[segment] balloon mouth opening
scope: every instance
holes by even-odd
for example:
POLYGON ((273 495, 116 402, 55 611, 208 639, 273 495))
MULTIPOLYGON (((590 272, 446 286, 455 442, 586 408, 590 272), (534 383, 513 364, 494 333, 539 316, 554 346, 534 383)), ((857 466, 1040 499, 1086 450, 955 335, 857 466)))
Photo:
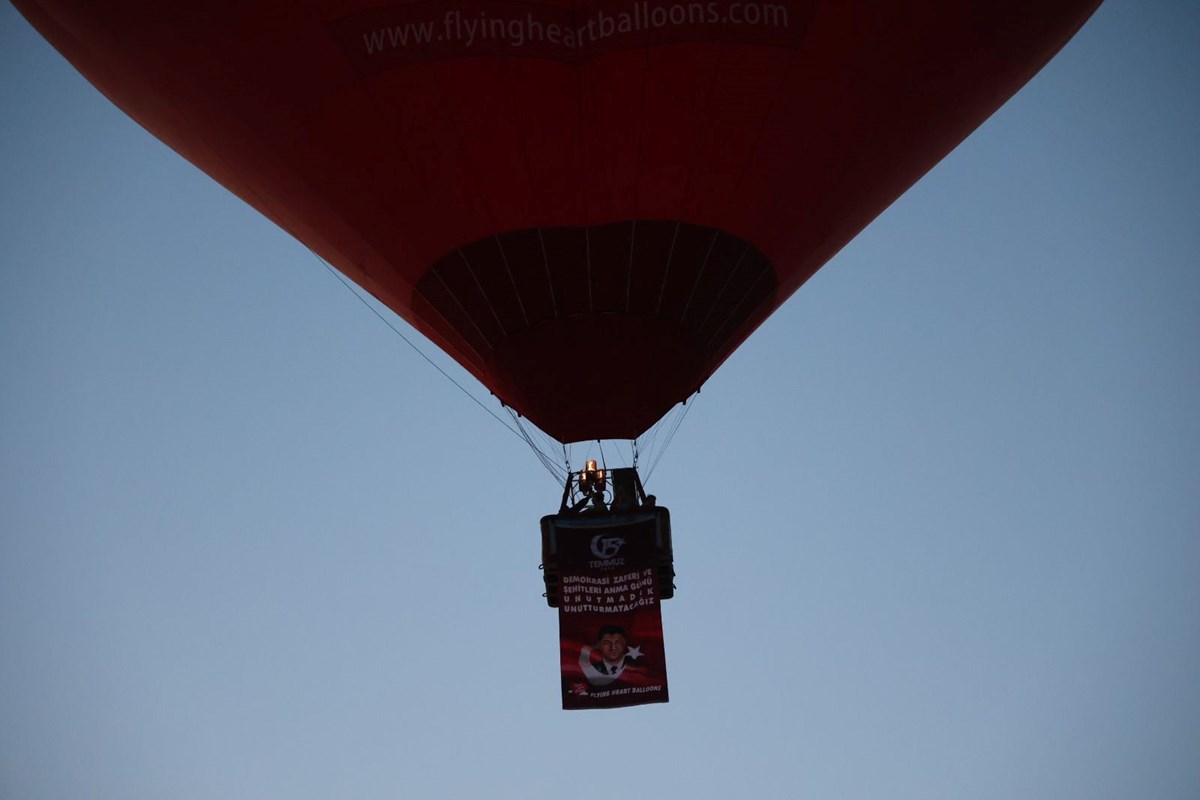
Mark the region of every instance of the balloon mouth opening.
POLYGON ((651 317, 608 314, 602 315, 578 315, 544 322, 510 337, 497 347, 486 369, 487 382, 501 399, 554 438, 564 443, 594 439, 634 439, 699 387, 691 383, 703 369, 704 354, 677 325, 651 317), (586 352, 581 352, 574 344, 586 338, 586 352))
POLYGON ((772 264, 756 246, 720 229, 673 220, 630 220, 600 225, 528 228, 491 235, 454 249, 436 261, 416 283, 413 310, 502 401, 561 442, 601 438, 634 438, 694 392, 753 326, 762 310, 774 300, 778 284, 772 264))

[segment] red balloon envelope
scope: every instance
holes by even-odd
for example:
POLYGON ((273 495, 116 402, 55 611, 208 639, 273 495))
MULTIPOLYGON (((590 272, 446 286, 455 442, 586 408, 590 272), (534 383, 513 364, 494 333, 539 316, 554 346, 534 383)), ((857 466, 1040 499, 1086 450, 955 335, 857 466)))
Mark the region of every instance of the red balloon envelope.
POLYGON ((336 266, 453 356, 504 402, 561 441, 635 437, 693 392, 763 320, 835 253, 1035 74, 1083 24, 1100 0, 797 0, 786 2, 375 0, 14 0, 29 21, 99 89, 148 130, 336 266))

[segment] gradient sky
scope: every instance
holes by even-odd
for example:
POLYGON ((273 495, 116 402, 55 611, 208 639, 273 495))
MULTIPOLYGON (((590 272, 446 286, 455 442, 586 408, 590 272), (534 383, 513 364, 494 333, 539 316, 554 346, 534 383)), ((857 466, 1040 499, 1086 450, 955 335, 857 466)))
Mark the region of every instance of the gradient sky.
MULTIPOLYGON (((679 591, 663 608, 672 703, 588 714, 559 711, 556 615, 541 600, 537 519, 557 507, 559 489, 522 444, 413 353, 298 244, 123 117, 4 4, 0 16, 0 797, 17 799, 726 797, 953 800, 1196 800, 1200 783, 1200 3, 1109 0, 1052 64, 799 291, 706 385, 648 487, 673 511, 679 591)), ((422 339, 421 347, 482 399, 488 395, 422 339)))

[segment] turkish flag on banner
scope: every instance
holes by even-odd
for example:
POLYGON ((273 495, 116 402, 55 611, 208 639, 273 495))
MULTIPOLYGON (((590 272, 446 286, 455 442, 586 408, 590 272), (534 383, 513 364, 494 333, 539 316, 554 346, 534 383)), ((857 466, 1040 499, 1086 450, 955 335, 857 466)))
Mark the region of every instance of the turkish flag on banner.
POLYGON ((659 596, 656 578, 655 519, 615 517, 604 524, 559 529, 557 535, 561 588, 559 611, 563 709, 607 708, 668 702, 668 692, 659 596))

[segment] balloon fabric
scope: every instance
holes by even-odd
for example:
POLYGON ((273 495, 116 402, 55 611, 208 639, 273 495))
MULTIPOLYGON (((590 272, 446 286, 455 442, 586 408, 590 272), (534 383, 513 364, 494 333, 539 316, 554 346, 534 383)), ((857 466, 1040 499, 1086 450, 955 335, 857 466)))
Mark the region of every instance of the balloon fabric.
POLYGON ((159 0, 14 0, 29 21, 104 94, 158 138, 289 232, 440 346, 506 404, 561 441, 635 437, 695 391, 769 315, 850 240, 1020 88, 1060 49, 1098 6, 1098 0, 702 2, 534 2, 315 0, 164 3, 159 0))

